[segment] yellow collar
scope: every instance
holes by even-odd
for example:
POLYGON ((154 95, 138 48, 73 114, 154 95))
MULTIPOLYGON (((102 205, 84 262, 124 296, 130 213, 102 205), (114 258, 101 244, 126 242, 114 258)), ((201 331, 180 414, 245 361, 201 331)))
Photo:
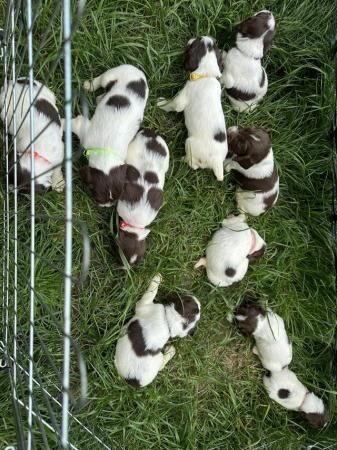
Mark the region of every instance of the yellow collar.
POLYGON ((201 73, 193 72, 189 74, 189 79, 190 81, 194 81, 198 80, 202 78, 206 78, 210 77, 210 75, 206 73, 201 73))

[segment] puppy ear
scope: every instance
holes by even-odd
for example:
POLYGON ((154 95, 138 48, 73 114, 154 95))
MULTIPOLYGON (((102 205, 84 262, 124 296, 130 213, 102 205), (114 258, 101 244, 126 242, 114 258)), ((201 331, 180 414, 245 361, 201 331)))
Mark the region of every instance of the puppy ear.
POLYGON ((125 164, 114 168, 110 170, 109 176, 110 180, 110 185, 111 195, 112 195, 114 199, 119 199, 122 193, 125 182, 126 182, 127 164, 125 164))
POLYGON ((260 16, 254 16, 247 19, 241 23, 235 26, 234 29, 235 32, 239 32, 245 36, 246 36, 253 39, 256 38, 260 37, 264 32, 268 30, 268 26, 266 21, 260 16))
POLYGON ((154 187, 153 187, 148 191, 147 196, 147 200, 148 202, 155 211, 159 210, 163 203, 164 197, 163 191, 161 189, 154 187))
POLYGON ((119 199, 126 202, 133 204, 138 202, 142 197, 144 192, 144 187, 136 183, 132 183, 128 182, 124 184, 124 185, 121 193, 119 199))
POLYGON ((264 255, 266 247, 264 244, 260 249, 248 255, 247 254, 247 258, 250 264, 252 264, 256 262, 264 255))
POLYGON ((188 45, 185 51, 184 60, 184 69, 189 72, 192 72, 197 69, 203 56, 206 54, 206 47, 204 42, 200 39, 196 39, 189 45, 188 45))
POLYGON ((255 164, 251 155, 246 155, 242 156, 236 156, 232 159, 235 161, 244 169, 248 169, 255 164))

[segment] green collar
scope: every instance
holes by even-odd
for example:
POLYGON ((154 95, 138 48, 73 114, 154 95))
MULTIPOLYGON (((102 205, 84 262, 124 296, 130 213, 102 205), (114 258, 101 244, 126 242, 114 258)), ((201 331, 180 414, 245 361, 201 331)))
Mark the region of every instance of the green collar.
POLYGON ((97 155, 108 155, 115 156, 115 159, 121 161, 121 159, 119 155, 114 149, 110 148, 103 148, 95 147, 91 147, 86 149, 85 149, 83 153, 84 156, 89 159, 90 156, 97 155))

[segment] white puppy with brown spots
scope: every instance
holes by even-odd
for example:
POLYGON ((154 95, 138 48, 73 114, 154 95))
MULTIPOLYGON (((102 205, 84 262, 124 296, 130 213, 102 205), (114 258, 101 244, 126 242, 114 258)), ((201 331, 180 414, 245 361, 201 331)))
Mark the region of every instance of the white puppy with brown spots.
POLYGON ((236 193, 237 206, 240 211, 256 216, 260 215, 266 212, 276 203, 279 193, 279 180, 278 171, 274 159, 271 141, 267 132, 261 128, 245 128, 233 126, 228 129, 228 141, 230 158, 225 163, 225 169, 227 172, 231 171, 238 186, 236 193))
POLYGON ((328 419, 328 412, 322 400, 317 396, 306 388, 292 371, 286 368, 276 372, 269 372, 264 376, 263 381, 270 398, 278 403, 286 409, 297 411, 315 428, 321 428, 327 425, 328 419))
POLYGON ((221 229, 214 234, 206 249, 206 256, 200 259, 195 267, 197 268, 202 266, 206 267, 208 279, 216 286, 225 287, 242 280, 248 269, 249 264, 255 262, 262 257, 265 251, 266 244, 256 230, 249 227, 246 222, 246 218, 244 214, 236 216, 230 216, 223 221, 221 229))
POLYGON ((166 111, 184 112, 186 125, 188 132, 188 137, 185 143, 186 161, 193 169, 204 168, 212 169, 218 181, 223 181, 223 163, 226 157, 228 149, 227 144, 225 119, 221 103, 221 87, 218 79, 221 74, 222 61, 220 53, 213 38, 205 36, 192 39, 188 42, 185 54, 184 65, 185 70, 189 72, 189 79, 182 90, 170 101, 159 99, 158 106, 166 111))
POLYGON ((264 368, 270 371, 280 371, 288 366, 292 360, 292 345, 287 335, 283 319, 278 315, 274 313, 270 310, 266 311, 258 304, 257 300, 249 297, 237 309, 234 316, 236 324, 241 333, 247 336, 253 336, 255 340, 255 345, 252 352, 259 357, 264 368))
POLYGON ((173 294, 167 300, 167 304, 153 303, 162 277, 158 273, 151 282, 149 287, 141 299, 136 305, 136 313, 126 327, 126 334, 118 340, 115 355, 115 365, 119 374, 133 387, 143 387, 151 383, 168 362, 175 354, 174 346, 167 346, 163 354, 162 351, 170 338, 187 336, 195 327, 200 318, 200 303, 194 296, 173 294))
POLYGON ((118 239, 118 243, 125 256, 130 264, 140 262, 144 255, 146 248, 146 238, 150 232, 149 226, 155 219, 163 203, 163 189, 165 181, 165 175, 169 167, 169 150, 165 141, 154 131, 150 129, 144 129, 139 131, 133 141, 129 144, 126 162, 128 164, 125 183, 117 204, 117 211, 120 218, 120 227, 118 239))
POLYGON ((83 182, 87 186, 97 203, 101 206, 111 206, 119 197, 125 182, 126 172, 126 159, 129 144, 136 134, 143 119, 144 111, 148 96, 148 88, 145 75, 141 70, 131 65, 125 64, 109 70, 97 77, 84 83, 84 89, 94 91, 100 88, 104 89, 105 93, 97 98, 97 104, 95 112, 91 119, 82 116, 78 116, 72 120, 72 130, 79 138, 88 160, 88 164, 80 169, 80 175, 83 182))
POLYGON ((224 70, 222 75, 220 81, 225 87, 227 95, 234 109, 240 112, 253 110, 266 94, 268 86, 268 80, 266 72, 261 63, 261 59, 264 57, 271 46, 275 33, 275 19, 270 11, 263 10, 239 24, 234 29, 236 33, 236 45, 227 52, 223 52, 224 64, 224 70))

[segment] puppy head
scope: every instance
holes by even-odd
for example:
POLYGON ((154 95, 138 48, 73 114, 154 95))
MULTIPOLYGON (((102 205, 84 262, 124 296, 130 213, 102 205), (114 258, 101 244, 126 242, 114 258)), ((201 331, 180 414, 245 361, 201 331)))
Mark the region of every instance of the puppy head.
POLYGON ((192 332, 200 318, 200 314, 201 306, 199 300, 195 297, 191 295, 185 295, 173 294, 169 297, 168 302, 174 306, 175 311, 184 319, 183 325, 183 329, 178 334, 181 338, 192 332))
POLYGON ((323 428, 327 423, 329 419, 327 409, 324 404, 322 400, 313 393, 311 392, 307 393, 303 403, 301 407, 301 413, 303 417, 307 420, 312 427, 317 428, 323 428))
POLYGON ((111 169, 109 175, 106 174, 100 170, 89 166, 85 166, 80 169, 80 176, 83 183, 87 185, 96 202, 101 206, 112 206, 113 202, 117 200, 120 196, 125 182, 126 172, 126 165, 122 165, 111 169))
POLYGON ((199 37, 190 39, 186 47, 184 59, 184 69, 189 72, 192 72, 198 69, 203 70, 216 77, 220 77, 223 66, 223 59, 218 47, 214 39, 208 36, 199 37))
POLYGON ((146 229, 142 230, 142 235, 129 231, 120 229, 118 239, 118 244, 128 261, 130 265, 138 263, 143 259, 147 246, 146 237, 150 231, 146 229))
POLYGON ((324 411, 321 413, 302 413, 302 415, 308 422, 313 428, 322 428, 326 426, 328 422, 329 418, 327 409, 324 406, 324 411))
POLYGON ((228 136, 228 141, 229 151, 233 156, 233 160, 237 162, 245 169, 247 169, 263 160, 268 154, 272 146, 270 138, 267 132, 261 128, 254 128, 230 127, 227 132, 228 136))
POLYGON ((265 317, 266 311, 259 305, 257 300, 251 296, 247 296, 243 303, 235 310, 234 314, 235 320, 234 322, 235 324, 243 335, 248 336, 252 335, 256 329, 258 324, 259 317, 265 317))
POLYGON ((234 30, 237 34, 237 44, 238 48, 246 53, 252 53, 252 56, 259 57, 265 56, 272 44, 273 39, 275 35, 275 20, 273 14, 269 11, 263 10, 250 17, 234 27, 234 30), (255 51, 247 45, 249 40, 254 40, 254 44, 256 48, 255 51))

